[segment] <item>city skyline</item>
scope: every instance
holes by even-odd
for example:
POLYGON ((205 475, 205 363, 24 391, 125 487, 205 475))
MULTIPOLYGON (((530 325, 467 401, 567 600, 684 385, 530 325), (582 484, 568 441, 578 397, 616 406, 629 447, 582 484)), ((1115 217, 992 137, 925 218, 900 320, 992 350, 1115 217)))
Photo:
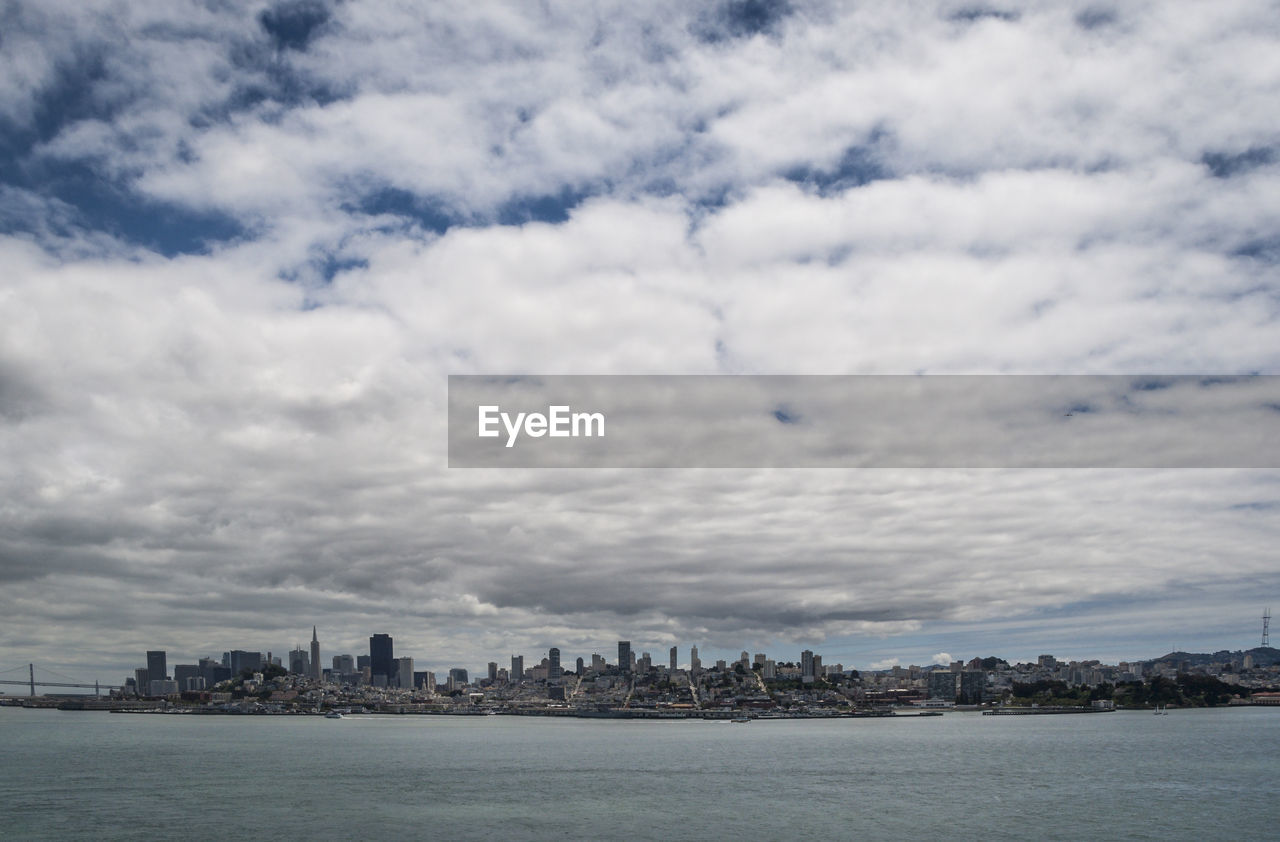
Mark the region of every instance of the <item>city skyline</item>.
MULTIPOLYGON (((296 647, 283 656, 271 648, 255 650, 224 650, 219 660, 214 652, 186 657, 191 661, 218 661, 225 666, 235 667, 235 658, 242 656, 257 656, 262 664, 274 663, 290 672, 316 680, 329 671, 345 673, 337 664, 343 660, 346 674, 358 673, 357 662, 365 664, 373 675, 380 675, 394 686, 399 660, 407 661, 409 670, 422 675, 423 668, 438 679, 459 670, 474 676, 488 674, 492 680, 495 671, 512 676, 518 668, 522 674, 527 661, 536 667, 540 663, 560 664, 560 647, 545 647, 545 657, 529 660, 530 652, 513 653, 486 662, 486 668, 449 660, 429 660, 416 656, 402 656, 406 648, 401 644, 402 658, 395 657, 394 635, 375 633, 367 638, 365 650, 332 651, 326 655, 318 638, 317 626, 313 625, 309 651, 296 647), (505 664, 509 657, 510 670, 505 664)), ((1033 656, 1012 656, 1002 651, 967 653, 938 652, 928 659, 892 659, 869 665, 840 662, 837 656, 830 657, 827 665, 838 664, 843 671, 880 672, 908 666, 927 669, 937 666, 946 667, 976 659, 995 657, 1012 664, 1041 662, 1048 655, 1064 662, 1099 661, 1104 663, 1151 662, 1177 652, 1207 654, 1225 651, 1247 651, 1257 646, 1268 647, 1270 611, 1268 607, 1259 616, 1260 639, 1258 644, 1221 647, 1192 646, 1139 656, 1107 659, 1097 655, 1059 656, 1057 652, 1043 651, 1033 656)), ((566 662, 596 669, 623 664, 623 657, 627 655, 632 666, 648 654, 651 669, 689 670, 696 664, 701 667, 723 661, 731 663, 750 654, 755 661, 770 656, 770 652, 748 646, 735 655, 727 650, 703 650, 701 659, 697 643, 684 647, 689 657, 686 662, 679 659, 680 646, 669 647, 668 658, 655 657, 655 653, 640 649, 632 650, 630 640, 617 640, 616 644, 617 658, 610 660, 598 651, 565 657, 566 662)), ((146 667, 133 670, 140 676, 144 673, 165 675, 169 650, 146 651, 146 667)), ((806 649, 796 653, 777 655, 768 659, 779 663, 793 662, 798 666, 815 652, 806 649)), ((100 679, 96 674, 86 680, 100 681, 103 687, 118 685, 116 681, 100 679)), ((40 669, 48 669, 64 678, 69 678, 45 663, 40 669)), ((234 668, 229 675, 239 674, 243 668, 234 668)), ((817 652, 818 662, 822 663, 823 653, 817 652)), ((608 652, 608 645, 594 647, 608 652)), ((631 665, 622 670, 629 673, 631 665)))

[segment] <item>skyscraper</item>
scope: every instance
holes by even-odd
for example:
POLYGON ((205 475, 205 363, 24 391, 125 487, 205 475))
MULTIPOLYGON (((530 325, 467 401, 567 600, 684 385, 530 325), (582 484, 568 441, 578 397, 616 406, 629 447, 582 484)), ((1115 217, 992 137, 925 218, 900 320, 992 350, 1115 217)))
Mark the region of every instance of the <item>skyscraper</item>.
POLYGON ((403 657, 394 660, 397 678, 396 684, 403 689, 414 689, 414 661, 412 657, 403 657))
POLYGON ((168 677, 166 652, 162 650, 154 650, 146 652, 148 681, 166 680, 168 677))
POLYGON ((802 682, 808 683, 814 681, 815 677, 815 672, 814 653, 810 650, 804 650, 801 654, 801 664, 802 670, 801 672, 802 682))
POLYGON ((620 671, 625 673, 631 671, 631 653, 629 641, 618 641, 617 647, 618 649, 618 667, 620 671))
POLYGON ((522 680, 524 676, 524 660, 522 655, 511 655, 511 664, 509 680, 514 683, 522 680))
POLYGON ((560 650, 554 647, 549 650, 549 659, 548 680, 553 681, 561 680, 563 673, 560 663, 560 650))
POLYGON ((391 636, 386 634, 374 634, 370 639, 370 667, 372 676, 382 676, 384 680, 384 686, 391 683, 391 679, 396 675, 394 662, 393 645, 393 640, 391 636))
POLYGON ((315 627, 313 624, 313 637, 310 646, 311 677, 317 681, 321 681, 323 673, 320 658, 320 648, 315 627))
POLYGON ((694 675, 698 674, 701 670, 701 662, 698 656, 698 650, 696 646, 692 646, 691 651, 690 672, 694 675))
POLYGON ((677 670, 678 651, 676 646, 672 646, 669 651, 669 668, 671 673, 674 674, 677 670))

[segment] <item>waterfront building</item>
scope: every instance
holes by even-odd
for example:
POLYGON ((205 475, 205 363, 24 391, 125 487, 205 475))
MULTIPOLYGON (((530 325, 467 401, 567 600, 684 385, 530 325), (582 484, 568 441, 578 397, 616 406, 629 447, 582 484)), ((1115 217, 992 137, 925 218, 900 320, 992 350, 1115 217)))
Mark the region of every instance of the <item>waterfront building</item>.
POLYGON ((164 680, 168 678, 166 656, 166 652, 162 650, 153 650, 146 653, 147 667, 149 681, 164 680))
POLYGON ((369 639, 370 651, 370 665, 371 675, 375 683, 378 676, 383 676, 383 687, 390 683, 390 679, 395 673, 393 639, 389 634, 373 634, 369 639))
POLYGON ((152 679, 149 684, 149 690, 148 695, 154 697, 159 697, 172 695, 178 693, 178 686, 176 681, 165 679, 152 679))
POLYGON ((936 669, 928 673, 927 691, 929 699, 941 699, 954 702, 957 695, 957 676, 948 669, 936 669))
POLYGON ((966 670, 960 673, 960 703, 974 705, 982 703, 985 692, 986 684, 986 672, 979 670, 966 670))

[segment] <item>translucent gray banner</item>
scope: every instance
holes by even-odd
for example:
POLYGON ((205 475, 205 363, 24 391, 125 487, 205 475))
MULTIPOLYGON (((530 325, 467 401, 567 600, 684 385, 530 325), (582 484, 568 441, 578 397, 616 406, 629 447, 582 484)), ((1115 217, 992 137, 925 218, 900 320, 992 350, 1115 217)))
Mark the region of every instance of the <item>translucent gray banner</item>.
POLYGON ((1016 376, 1012 375, 848 376, 454 376, 449 377, 449 467, 454 468, 756 468, 1280 468, 1280 376, 1016 376))

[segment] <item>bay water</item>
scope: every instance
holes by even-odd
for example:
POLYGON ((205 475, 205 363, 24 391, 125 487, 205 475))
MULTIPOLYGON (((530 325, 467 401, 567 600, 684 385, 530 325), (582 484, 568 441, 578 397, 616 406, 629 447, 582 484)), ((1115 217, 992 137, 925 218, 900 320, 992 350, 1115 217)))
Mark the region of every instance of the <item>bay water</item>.
POLYGON ((307 839, 443 838, 489 840, 584 839, 1132 839, 1280 839, 1280 709, 1246 708, 1051 716, 996 717, 954 712, 941 717, 728 722, 592 720, 497 716, 357 715, 334 721, 318 717, 133 715, 0 707, 0 839, 292 838, 307 839))

